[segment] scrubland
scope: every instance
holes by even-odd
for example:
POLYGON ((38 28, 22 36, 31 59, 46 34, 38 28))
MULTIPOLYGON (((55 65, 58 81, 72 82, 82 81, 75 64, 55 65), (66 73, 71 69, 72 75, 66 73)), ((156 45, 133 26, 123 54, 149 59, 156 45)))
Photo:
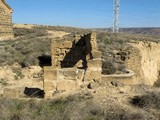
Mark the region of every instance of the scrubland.
MULTIPOLYGON (((117 82, 116 84, 107 83, 103 84, 100 82, 95 84, 89 88, 84 85, 80 91, 76 91, 70 95, 58 97, 53 99, 42 99, 30 98, 20 99, 0 98, 0 119, 5 120, 71 120, 137 120, 160 120, 160 82, 157 82, 155 86, 139 85, 127 86, 117 82)), ((116 34, 99 30, 91 29, 84 29, 68 27, 54 26, 38 26, 38 25, 30 27, 17 27, 14 24, 14 33, 16 38, 13 40, 0 41, 0 68, 7 66, 13 67, 11 66, 16 63, 21 67, 18 69, 12 69, 15 76, 14 79, 18 81, 23 80, 24 75, 22 69, 32 66, 38 66, 42 68, 44 66, 51 65, 50 46, 50 41, 54 36, 54 39, 58 39, 59 36, 63 37, 62 31, 66 33, 75 34, 84 34, 92 31, 97 32, 97 39, 99 50, 102 51, 103 67, 103 74, 115 74, 118 70, 123 72, 125 68, 124 61, 114 58, 114 51, 119 51, 126 47, 128 48, 133 47, 127 44, 129 41, 136 42, 140 40, 147 41, 153 41, 160 42, 160 36, 156 35, 151 35, 122 33, 116 34), (52 32, 47 31, 61 31, 53 36, 52 32)), ((0 77, 0 86, 3 87, 11 85, 6 79, 0 77)))

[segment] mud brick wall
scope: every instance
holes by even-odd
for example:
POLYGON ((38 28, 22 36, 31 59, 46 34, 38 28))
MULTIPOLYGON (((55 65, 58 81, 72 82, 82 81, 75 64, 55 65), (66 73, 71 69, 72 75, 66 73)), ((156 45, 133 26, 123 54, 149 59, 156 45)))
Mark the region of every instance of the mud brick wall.
POLYGON ((0 1, 0 39, 4 39, 13 38, 14 37, 12 23, 12 13, 4 7, 3 3, 0 1))

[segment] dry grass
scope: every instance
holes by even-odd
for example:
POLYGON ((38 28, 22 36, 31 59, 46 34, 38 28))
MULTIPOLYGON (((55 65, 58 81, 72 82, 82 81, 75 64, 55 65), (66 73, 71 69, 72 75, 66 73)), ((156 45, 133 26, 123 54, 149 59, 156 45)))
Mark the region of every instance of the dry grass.
POLYGON ((0 66, 11 65, 15 63, 16 62, 23 66, 24 67, 34 65, 39 65, 39 62, 38 57, 42 56, 43 55, 50 55, 50 39, 48 38, 31 38, 29 39, 24 39, 13 41, 6 41, 0 42, 0 61, 0 66))
POLYGON ((145 94, 147 95, 137 96, 133 97, 131 101, 132 104, 141 108, 149 108, 158 109, 159 111, 160 107, 160 92, 152 92, 150 93, 145 94))
MULTIPOLYGON (((133 110, 136 108, 131 109, 127 109, 119 106, 113 106, 112 102, 108 102, 108 107, 105 107, 98 104, 93 101, 93 96, 90 94, 86 94, 80 93, 82 94, 75 94, 75 95, 64 98, 53 100, 42 100, 32 99, 28 100, 8 99, 0 99, 0 119, 7 120, 59 120, 68 120, 72 119, 79 120, 127 120, 148 120, 148 119, 152 120, 156 119, 157 116, 153 117, 152 114, 144 110, 133 110)), ((151 99, 155 101, 155 97, 151 99)))
MULTIPOLYGON (((63 119, 67 120, 71 119, 69 115, 73 108, 74 110, 76 105, 78 102, 78 104, 85 101, 87 101, 92 98, 90 97, 86 97, 86 95, 82 96, 83 95, 76 95, 74 96, 70 96, 64 99, 50 100, 38 100, 34 99, 28 100, 8 99, 0 99, 0 119, 7 120, 46 120, 63 120, 63 119)), ((100 111, 94 111, 94 109, 91 113, 91 114, 98 115, 98 112, 100 111)), ((76 116, 71 116, 74 117, 76 120, 76 116)), ((82 115, 81 117, 83 117, 82 115)))
MULTIPOLYGON (((134 97, 125 93, 130 93, 130 91, 123 91, 124 97, 122 94, 122 98, 129 96, 132 98, 131 101, 126 101, 122 104, 119 97, 121 94, 115 90, 119 90, 122 88, 117 88, 112 86, 112 89, 108 92, 105 88, 105 92, 106 98, 102 94, 100 98, 103 97, 105 98, 103 99, 107 104, 107 106, 101 105, 100 100, 98 103, 94 101, 94 97, 90 94, 77 94, 63 99, 51 100, 40 100, 34 99, 28 100, 8 99, 0 98, 0 119, 5 120, 68 120, 72 119, 79 120, 149 120, 156 120, 160 119, 159 108, 160 110, 159 101, 160 101, 159 92, 154 92, 134 97), (154 112, 150 111, 153 109, 156 111, 154 112), (114 94, 118 94, 113 97, 114 94)), ((47 30, 52 30, 63 31, 75 34, 76 33, 82 34, 92 31, 85 29, 80 29, 68 27, 52 26, 37 26, 30 28, 14 28, 15 34, 18 38, 14 41, 0 41, 0 66, 11 65, 15 62, 17 62, 23 67, 34 65, 38 65, 43 64, 39 59, 44 57, 49 59, 50 55, 50 39, 46 37, 48 36, 47 30)), ((112 74, 118 71, 123 71, 125 68, 123 60, 115 58, 115 51, 122 51, 124 47, 131 48, 127 44, 128 41, 132 40, 136 41, 143 40, 159 41, 159 37, 153 36, 144 35, 120 34, 114 34, 106 32, 101 32, 97 31, 97 37, 99 49, 102 51, 102 56, 104 60, 103 65, 103 72, 106 74, 112 74)), ((20 69, 13 69, 13 71, 18 78, 23 77, 20 69)), ((4 79, 0 79, 0 85, 4 86, 8 84, 4 79)), ((144 89, 138 89, 138 93, 144 89)))

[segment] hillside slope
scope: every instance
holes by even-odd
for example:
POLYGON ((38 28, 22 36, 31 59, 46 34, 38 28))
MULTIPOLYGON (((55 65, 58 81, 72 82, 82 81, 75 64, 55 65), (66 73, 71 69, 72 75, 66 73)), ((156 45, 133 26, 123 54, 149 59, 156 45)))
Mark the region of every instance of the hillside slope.
MULTIPOLYGON (((160 98, 160 84, 159 80, 155 86, 143 85, 125 85, 117 81, 107 82, 101 82, 92 81, 89 83, 83 85, 80 90, 69 93, 60 92, 58 93, 54 93, 54 98, 45 100, 43 99, 29 98, 25 95, 23 93, 25 86, 30 87, 43 88, 43 72, 42 70, 43 66, 49 66, 51 61, 50 54, 50 39, 60 39, 56 37, 62 37, 68 34, 81 34, 93 31, 92 30, 57 26, 38 26, 33 25, 29 26, 25 25, 19 25, 14 27, 14 30, 16 38, 14 40, 0 41, 0 88, 1 86, 0 93, 1 94, 0 101, 0 119, 9 120, 34 120, 83 120, 139 120, 159 120, 160 118, 159 104, 160 98), (14 91, 20 90, 21 94, 21 99, 11 99, 2 97, 3 91, 5 88, 9 88, 14 91)), ((117 57, 115 57, 115 53, 124 49, 128 49, 134 46, 127 44, 131 42, 136 43, 140 41, 146 42, 149 41, 154 41, 154 45, 160 42, 160 37, 155 35, 154 36, 139 34, 130 34, 124 33, 114 34, 107 32, 97 30, 97 38, 99 50, 102 50, 103 66, 104 74, 120 74, 124 70, 125 66, 124 61, 117 57)), ((150 48, 144 48, 142 44, 139 44, 138 48, 141 48, 141 51, 144 58, 147 57, 152 60, 152 54, 147 54, 146 51, 150 48)), ((154 67, 154 62, 146 62, 144 65, 143 69, 147 69, 145 74, 150 77, 156 74, 149 75, 150 71, 147 67, 154 67)), ((160 60, 158 56, 154 55, 156 61, 160 60)), ((141 60, 146 61, 146 58, 141 60)), ((154 51, 156 48, 153 48, 154 51)))

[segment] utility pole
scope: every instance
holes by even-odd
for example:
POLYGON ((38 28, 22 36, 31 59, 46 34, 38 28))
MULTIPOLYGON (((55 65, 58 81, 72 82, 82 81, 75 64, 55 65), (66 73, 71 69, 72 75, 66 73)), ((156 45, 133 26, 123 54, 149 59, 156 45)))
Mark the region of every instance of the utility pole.
POLYGON ((120 0, 113 0, 113 33, 118 33, 119 31, 119 22, 120 8, 120 0))

